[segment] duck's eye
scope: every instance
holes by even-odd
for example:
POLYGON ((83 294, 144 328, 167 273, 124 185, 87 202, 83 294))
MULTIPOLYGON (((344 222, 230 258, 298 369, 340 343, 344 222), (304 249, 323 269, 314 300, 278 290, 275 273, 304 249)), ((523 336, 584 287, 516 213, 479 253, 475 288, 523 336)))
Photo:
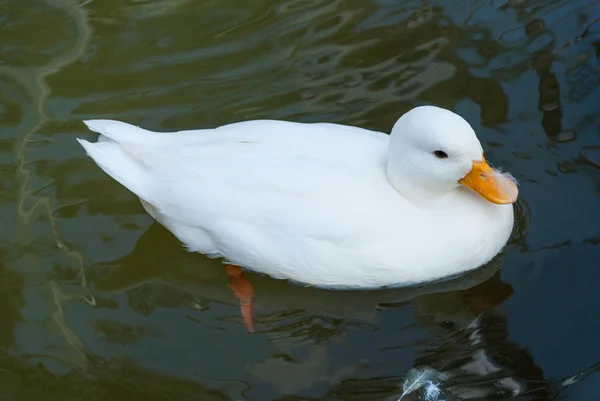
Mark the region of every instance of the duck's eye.
POLYGON ((436 156, 436 157, 441 159, 448 158, 448 154, 445 152, 441 150, 437 150, 432 153, 436 156))

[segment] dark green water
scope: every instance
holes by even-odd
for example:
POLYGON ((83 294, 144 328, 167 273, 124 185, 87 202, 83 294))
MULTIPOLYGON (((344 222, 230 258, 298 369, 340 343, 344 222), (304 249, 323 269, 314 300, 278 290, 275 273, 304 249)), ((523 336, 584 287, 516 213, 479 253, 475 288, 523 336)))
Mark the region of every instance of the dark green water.
POLYGON ((0 5, 0 387, 0 400, 196 400, 205 401, 397 400, 404 375, 414 366, 428 365, 451 376, 443 388, 446 400, 597 400, 600 391, 598 326, 600 321, 600 60, 600 2, 577 0, 426 1, 390 0, 1 0, 0 5), (246 333, 222 265, 188 253, 144 212, 136 198, 97 168, 75 141, 75 137, 92 137, 80 120, 94 118, 120 119, 155 130, 192 129, 256 118, 340 122, 388 132, 400 114, 422 103, 434 103, 460 113, 475 127, 489 158, 521 181, 518 228, 497 264, 445 286, 381 293, 332 293, 249 275, 256 288, 256 334, 246 333))

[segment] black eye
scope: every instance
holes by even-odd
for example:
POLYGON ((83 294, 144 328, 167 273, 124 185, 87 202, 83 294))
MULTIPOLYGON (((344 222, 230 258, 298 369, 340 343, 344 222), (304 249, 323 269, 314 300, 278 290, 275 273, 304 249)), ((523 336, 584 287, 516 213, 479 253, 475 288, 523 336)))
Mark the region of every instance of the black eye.
POLYGON ((441 159, 448 158, 448 154, 441 150, 437 150, 432 153, 436 156, 436 157, 441 159))

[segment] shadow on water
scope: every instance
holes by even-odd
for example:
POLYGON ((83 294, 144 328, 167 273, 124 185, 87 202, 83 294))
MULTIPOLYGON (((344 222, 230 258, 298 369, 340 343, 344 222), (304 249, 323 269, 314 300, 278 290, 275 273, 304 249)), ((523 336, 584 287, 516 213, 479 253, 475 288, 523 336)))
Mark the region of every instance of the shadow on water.
MULTIPOLYGON (((600 91, 598 2, 555 0, 460 1, 314 0, 248 1, 138 0, 9 0, 0 3, 0 182, 0 399, 17 400, 33 398, 159 400, 396 400, 405 374, 415 366, 429 366, 449 376, 443 384, 446 399, 593 400, 598 392, 598 293, 600 249, 600 140, 598 120, 600 91), (73 138, 90 136, 80 121, 89 118, 117 118, 155 130, 191 129, 255 118, 338 122, 387 131, 403 112, 422 103, 434 103, 455 110, 473 124, 486 150, 486 157, 517 177, 521 183, 517 228, 504 254, 488 266, 453 281, 404 290, 343 293, 306 288, 256 275, 251 278, 257 290, 257 334, 247 335, 221 263, 187 253, 164 228, 152 223, 135 198, 86 159, 73 138)), ((424 398, 417 392, 404 400, 424 398)))

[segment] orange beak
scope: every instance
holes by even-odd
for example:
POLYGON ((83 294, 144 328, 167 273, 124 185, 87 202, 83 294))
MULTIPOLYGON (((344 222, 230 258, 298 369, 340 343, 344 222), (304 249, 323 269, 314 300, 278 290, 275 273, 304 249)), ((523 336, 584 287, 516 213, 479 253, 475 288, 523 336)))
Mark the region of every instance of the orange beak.
POLYGON ((511 204, 517 201, 518 193, 518 189, 515 181, 510 177, 491 167, 483 157, 481 161, 474 161, 471 171, 462 179, 459 182, 477 193, 490 202, 497 204, 511 204))

